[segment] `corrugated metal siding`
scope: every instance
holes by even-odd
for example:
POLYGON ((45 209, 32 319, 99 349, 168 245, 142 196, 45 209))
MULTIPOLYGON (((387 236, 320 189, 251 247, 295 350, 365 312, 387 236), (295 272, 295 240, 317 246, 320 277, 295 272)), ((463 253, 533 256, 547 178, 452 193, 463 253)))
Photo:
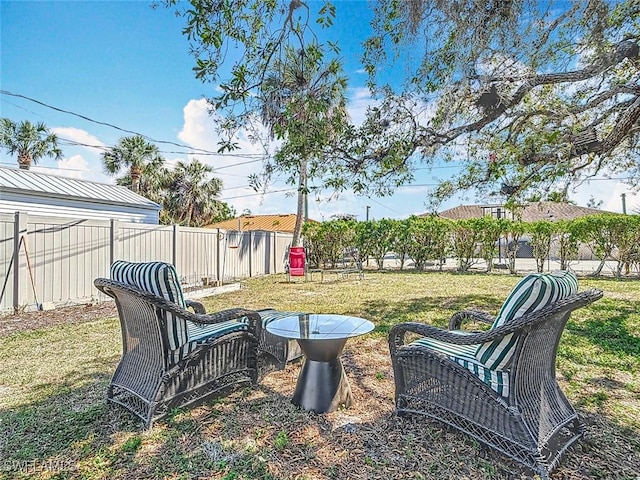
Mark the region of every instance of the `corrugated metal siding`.
MULTIPOLYGON (((286 246, 292 240, 290 235, 265 232, 242 233, 193 228, 49 217, 20 214, 19 220, 23 226, 29 261, 34 280, 32 286, 25 249, 21 247, 18 265, 18 308, 44 303, 67 304, 102 298, 93 285, 94 278, 108 276, 111 261, 118 259, 133 261, 167 261, 175 264, 185 287, 200 286, 203 278, 218 280, 218 271, 224 282, 269 273, 265 266, 274 265, 281 273, 284 253, 270 249, 270 235, 277 235, 275 242, 286 246)), ((2 271, 2 282, 7 279, 5 292, 0 301, 0 311, 5 312, 14 310, 13 270, 9 271, 15 243, 13 237, 16 215, 0 214, 0 267, 2 271)))
POLYGON ((0 299, 0 311, 6 310, 12 307, 13 294, 14 292, 13 286, 12 271, 10 267, 13 256, 14 240, 14 225, 15 215, 0 214, 0 293, 4 285, 4 292, 0 299))
POLYGON ((193 228, 181 227, 178 234, 176 267, 178 271, 184 277, 187 284, 193 285, 204 280, 219 281, 218 274, 217 262, 218 254, 218 231, 193 228))
POLYGON ((161 206, 121 186, 104 184, 17 169, 0 167, 0 213, 12 213, 19 211, 37 215, 65 217, 69 218, 116 219, 121 221, 157 224, 161 206))
POLYGON ((278 214, 274 215, 245 215, 209 225, 205 228, 223 229, 234 231, 268 231, 293 232, 297 216, 296 214, 278 214))

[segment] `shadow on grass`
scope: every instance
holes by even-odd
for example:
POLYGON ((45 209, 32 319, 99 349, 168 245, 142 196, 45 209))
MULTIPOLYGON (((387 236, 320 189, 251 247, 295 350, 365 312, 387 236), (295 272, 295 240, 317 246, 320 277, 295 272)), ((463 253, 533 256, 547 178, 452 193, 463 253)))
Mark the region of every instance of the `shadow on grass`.
POLYGON ((9 473, 9 478, 19 478, 20 474, 30 474, 30 469, 48 471, 49 467, 59 473, 76 470, 76 463, 82 459, 87 451, 99 451, 111 445, 110 435, 119 431, 135 431, 136 423, 133 419, 128 422, 108 408, 104 399, 104 392, 110 377, 104 374, 94 374, 84 376, 74 377, 73 383, 53 384, 42 384, 32 391, 43 394, 42 400, 12 408, 0 409, 0 457, 4 462, 4 470, 9 473), (72 386, 79 384, 84 385, 80 387, 72 386))
POLYGON ((619 355, 628 355, 640 357, 640 338, 637 332, 630 332, 626 324, 632 314, 640 319, 637 302, 618 299, 612 300, 605 297, 587 308, 587 314, 585 320, 572 322, 567 326, 567 330, 578 336, 585 338, 591 343, 600 347, 605 351, 619 355))
MULTIPOLYGON (((372 376, 372 366, 355 351, 347 354, 347 373, 358 396, 354 407, 325 415, 305 411, 291 404, 289 392, 283 387, 284 379, 297 375, 299 362, 277 372, 256 387, 237 390, 226 397, 216 398, 197 408, 175 414, 146 432, 134 417, 118 406, 107 406, 103 395, 109 379, 105 373, 73 379, 84 386, 59 385, 55 392, 38 401, 15 408, 0 410, 1 455, 5 478, 35 478, 28 469, 9 470, 12 465, 44 465, 53 460, 58 462, 49 465, 68 467, 57 471, 57 478, 199 478, 280 480, 296 478, 336 479, 344 480, 354 478, 417 479, 421 478, 518 479, 529 478, 526 472, 508 459, 481 446, 467 436, 419 416, 401 418, 394 416, 392 400, 382 398, 393 386, 389 377, 373 388, 364 381, 372 376)), ((623 434, 630 445, 640 442, 638 434, 621 428, 612 420, 598 416, 587 429, 594 429, 594 439, 571 451, 552 478, 625 478, 620 472, 640 467, 640 460, 631 457, 623 467, 612 459, 622 451, 616 442, 623 434)))
MULTIPOLYGON (((393 414, 393 377, 384 336, 394 324, 404 321, 423 321, 444 327, 453 312, 473 308, 496 314, 508 292, 459 296, 453 291, 437 298, 426 293, 411 299, 377 299, 366 303, 352 313, 376 319, 377 327, 372 344, 378 348, 375 363, 350 340, 343 361, 356 396, 354 407, 323 416, 301 410, 290 403, 290 388, 301 366, 296 364, 270 374, 255 388, 238 391, 157 423, 152 431, 143 431, 140 422, 122 408, 105 404, 104 393, 110 377, 105 373, 75 377, 62 384, 49 383, 39 388, 40 400, 14 408, 0 410, 0 478, 20 478, 20 471, 7 469, 15 462, 42 462, 52 459, 68 460, 72 467, 60 473, 59 478, 158 478, 279 479, 312 478, 320 480, 361 478, 396 479, 522 479, 530 477, 505 457, 484 448, 466 436, 418 416, 399 418, 393 414)), ((632 472, 640 471, 640 432, 622 425, 615 414, 590 414, 584 407, 578 412, 587 422, 588 437, 567 455, 552 479, 633 479, 632 472)), ((616 300, 608 304, 604 298, 573 317, 567 328, 571 334, 618 356, 637 357, 638 341, 624 324, 634 310, 633 302, 616 300)), ((626 387, 612 381, 602 385, 610 391, 626 387)), ((597 382, 609 380, 597 375, 597 382)), ((406 272, 408 276, 425 272, 406 272)))
POLYGON ((502 304, 502 300, 496 296, 480 294, 474 295, 463 295, 457 296, 453 293, 451 297, 439 297, 427 296, 405 300, 382 299, 366 303, 364 307, 363 316, 378 319, 375 331, 382 334, 387 334, 390 329, 398 323, 410 321, 417 322, 431 323, 436 326, 446 328, 449 318, 458 311, 471 309, 482 310, 495 315, 502 304))

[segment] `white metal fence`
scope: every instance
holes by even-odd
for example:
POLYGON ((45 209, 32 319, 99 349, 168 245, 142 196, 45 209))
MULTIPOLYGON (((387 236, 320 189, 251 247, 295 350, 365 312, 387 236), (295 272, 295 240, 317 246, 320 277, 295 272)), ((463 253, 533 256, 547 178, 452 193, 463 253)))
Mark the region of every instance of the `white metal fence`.
POLYGON ((84 302, 99 298, 99 293, 92 284, 95 277, 108 276, 110 264, 117 259, 133 261, 166 261, 174 264, 185 287, 204 287, 226 283, 243 278, 283 272, 285 252, 292 239, 292 234, 256 231, 239 232, 222 230, 106 221, 34 216, 23 213, 0 214, 0 269, 2 281, 0 285, 0 312, 34 308, 44 304, 64 305, 84 302))

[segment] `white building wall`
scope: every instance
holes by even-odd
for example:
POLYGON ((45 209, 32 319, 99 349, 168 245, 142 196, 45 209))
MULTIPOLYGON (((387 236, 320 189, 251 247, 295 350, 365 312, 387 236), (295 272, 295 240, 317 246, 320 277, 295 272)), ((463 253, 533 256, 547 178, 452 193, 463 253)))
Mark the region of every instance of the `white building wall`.
POLYGON ((125 222, 138 223, 158 224, 159 218, 159 210, 142 206, 118 205, 86 200, 76 200, 29 194, 20 194, 12 192, 1 192, 0 197, 0 213, 12 214, 19 211, 34 215, 103 220, 116 220, 125 222))

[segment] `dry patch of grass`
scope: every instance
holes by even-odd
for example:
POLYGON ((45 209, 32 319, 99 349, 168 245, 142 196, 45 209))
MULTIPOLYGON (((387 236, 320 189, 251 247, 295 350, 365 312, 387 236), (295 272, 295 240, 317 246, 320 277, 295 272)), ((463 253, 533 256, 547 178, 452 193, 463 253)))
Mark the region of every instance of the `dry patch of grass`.
MULTIPOLYGON (((44 317, 52 312, 37 312, 42 318, 29 320, 35 328, 0 336, 0 478, 149 478, 280 479, 519 479, 530 478, 519 466, 463 435, 423 418, 394 416, 394 382, 385 333, 397 322, 413 320, 445 326, 451 313, 463 308, 477 308, 495 313, 517 278, 505 275, 434 273, 367 273, 365 280, 287 283, 284 275, 248 280, 241 290, 205 299, 209 311, 236 306, 357 315, 371 319, 377 326, 371 334, 349 340, 342 357, 355 399, 352 407, 321 415, 301 410, 290 403, 301 364, 297 361, 264 377, 256 388, 247 388, 188 411, 180 412, 146 432, 125 410, 104 404, 104 392, 120 354, 120 327, 114 313, 98 311, 81 322, 51 321, 49 328, 44 317)), ((605 299, 574 314, 562 339, 558 360, 558 374, 564 389, 586 425, 586 438, 570 451, 551 478, 556 479, 636 479, 640 468, 640 313, 636 307, 640 298, 640 282, 581 279, 581 288, 598 287, 605 291, 605 299)))

